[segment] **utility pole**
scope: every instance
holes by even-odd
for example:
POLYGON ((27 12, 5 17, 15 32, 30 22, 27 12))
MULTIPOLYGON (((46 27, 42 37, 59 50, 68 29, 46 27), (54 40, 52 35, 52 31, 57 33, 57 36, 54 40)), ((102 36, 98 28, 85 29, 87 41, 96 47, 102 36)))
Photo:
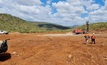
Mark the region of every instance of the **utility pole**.
POLYGON ((86 21, 86 31, 89 32, 89 21, 86 21))

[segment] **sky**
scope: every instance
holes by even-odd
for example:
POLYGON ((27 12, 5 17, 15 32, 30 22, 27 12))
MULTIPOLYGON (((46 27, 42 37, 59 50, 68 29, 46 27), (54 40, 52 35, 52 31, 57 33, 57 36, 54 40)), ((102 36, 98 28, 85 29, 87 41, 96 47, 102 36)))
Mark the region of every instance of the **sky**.
POLYGON ((90 23, 101 22, 107 22, 107 0, 0 0, 0 13, 4 13, 13 15, 14 16, 21 18, 28 21, 33 21, 44 22, 53 23, 61 25, 67 26, 82 25, 86 23, 86 21, 89 21, 90 23))

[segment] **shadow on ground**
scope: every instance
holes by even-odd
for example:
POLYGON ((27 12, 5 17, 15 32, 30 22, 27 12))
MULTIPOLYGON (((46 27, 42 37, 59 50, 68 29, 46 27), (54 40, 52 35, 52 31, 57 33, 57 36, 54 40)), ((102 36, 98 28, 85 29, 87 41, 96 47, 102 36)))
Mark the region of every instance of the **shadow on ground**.
POLYGON ((9 53, 3 53, 1 54, 0 55, 0 61, 5 61, 11 58, 11 54, 9 53))

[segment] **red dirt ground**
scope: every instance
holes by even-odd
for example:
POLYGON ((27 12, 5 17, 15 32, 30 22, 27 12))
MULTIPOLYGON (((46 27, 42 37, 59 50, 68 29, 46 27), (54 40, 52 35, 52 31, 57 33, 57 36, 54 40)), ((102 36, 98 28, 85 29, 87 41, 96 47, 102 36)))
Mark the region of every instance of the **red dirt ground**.
POLYGON ((7 39, 8 37, 10 40, 8 42, 9 49, 8 50, 5 54, 0 54, 0 65, 107 65, 107 34, 99 35, 97 36, 96 40, 96 44, 86 44, 84 43, 84 39, 83 35, 75 36, 42 36, 42 34, 25 34, 15 33, 11 33, 7 35, 0 35, 0 39, 3 40, 7 39))

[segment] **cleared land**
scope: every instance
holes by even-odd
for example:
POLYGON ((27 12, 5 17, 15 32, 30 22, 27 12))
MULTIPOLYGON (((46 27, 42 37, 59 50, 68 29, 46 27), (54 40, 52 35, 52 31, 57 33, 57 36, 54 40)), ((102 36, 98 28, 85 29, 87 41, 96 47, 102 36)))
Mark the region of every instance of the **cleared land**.
POLYGON ((84 39, 83 35, 73 35, 69 33, 70 34, 59 34, 59 36, 54 34, 53 35, 45 34, 25 34, 15 33, 11 33, 7 35, 0 35, 0 39, 3 40, 7 39, 8 37, 10 40, 8 42, 9 49, 8 49, 7 53, 3 54, 0 54, 0 65, 107 65, 107 34, 103 33, 103 34, 104 35, 100 34, 97 35, 96 44, 86 44, 84 43, 84 39))

